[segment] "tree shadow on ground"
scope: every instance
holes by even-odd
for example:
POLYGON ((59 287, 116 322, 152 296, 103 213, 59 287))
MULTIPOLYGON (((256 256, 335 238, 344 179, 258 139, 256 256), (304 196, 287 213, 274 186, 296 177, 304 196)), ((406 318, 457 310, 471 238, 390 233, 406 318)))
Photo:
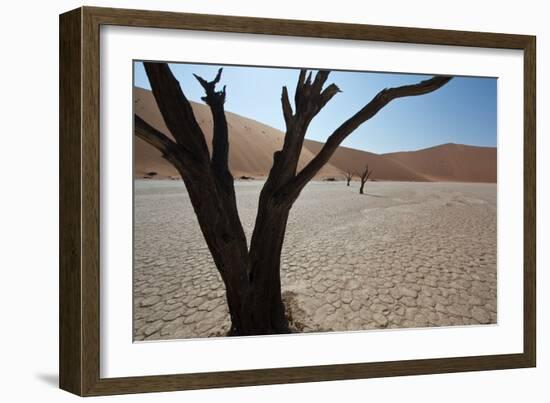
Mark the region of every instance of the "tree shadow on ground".
POLYGON ((363 196, 367 196, 379 198, 388 198, 388 196, 373 194, 369 193, 365 193, 361 195, 363 196))

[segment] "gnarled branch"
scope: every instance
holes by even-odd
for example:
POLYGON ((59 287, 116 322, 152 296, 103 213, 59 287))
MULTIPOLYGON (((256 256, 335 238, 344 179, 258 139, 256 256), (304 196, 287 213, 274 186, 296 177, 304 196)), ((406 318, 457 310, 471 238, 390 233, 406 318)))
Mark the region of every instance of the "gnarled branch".
POLYGON ((281 100, 284 118, 287 129, 287 130, 291 128, 293 116, 293 112, 292 107, 289 100, 288 93, 286 86, 283 86, 282 91, 281 100))
POLYGON ((214 104, 222 104, 225 102, 226 92, 226 86, 223 87, 222 91, 215 91, 216 84, 220 81, 223 68, 219 68, 216 76, 213 81, 208 81, 196 74, 193 74, 205 91, 206 95, 207 96, 200 98, 204 101, 209 105, 214 104))
POLYGON ((220 68, 215 78, 210 82, 195 74, 194 75, 204 89, 206 94, 202 99, 209 105, 213 119, 212 157, 212 165, 219 179, 226 183, 232 182, 232 177, 229 171, 228 162, 229 149, 228 134, 228 127, 225 114, 224 105, 226 97, 226 86, 220 91, 215 91, 216 84, 220 81, 223 68, 220 68))
POLYGON ((392 88, 388 88, 381 91, 364 107, 340 126, 331 134, 322 148, 319 152, 280 192, 284 195, 289 195, 293 198, 297 197, 300 192, 303 188, 329 160, 343 140, 359 127, 363 123, 371 118, 390 102, 395 99, 405 97, 423 95, 434 91, 440 88, 450 81, 453 77, 443 76, 436 76, 415 84, 392 88))

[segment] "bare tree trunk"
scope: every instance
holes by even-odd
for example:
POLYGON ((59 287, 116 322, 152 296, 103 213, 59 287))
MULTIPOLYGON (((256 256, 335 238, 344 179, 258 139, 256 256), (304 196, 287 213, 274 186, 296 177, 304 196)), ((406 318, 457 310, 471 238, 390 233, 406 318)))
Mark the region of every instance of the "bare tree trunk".
POLYGON ((349 171, 345 173, 346 178, 347 182, 347 186, 350 186, 350 181, 351 181, 353 177, 353 173, 349 171))
POLYGON ((364 188, 365 184, 371 175, 373 171, 371 169, 370 171, 367 163, 365 170, 361 173, 360 177, 361 183, 359 192, 360 194, 364 194, 364 188))
POLYGON ((165 159, 177 169, 183 179, 205 240, 226 288, 226 297, 231 318, 230 335, 251 335, 287 333, 289 329, 281 294, 280 261, 290 209, 304 187, 326 163, 341 142, 362 123, 372 117, 385 105, 396 98, 433 92, 449 81, 450 77, 435 77, 417 84, 383 90, 362 109, 336 129, 320 152, 298 174, 297 166, 306 131, 312 119, 339 90, 335 84, 322 88, 330 72, 320 70, 312 80, 312 73, 301 70, 295 93, 295 112, 291 106, 286 87, 283 87, 281 100, 286 129, 284 147, 275 153, 273 165, 261 192, 255 225, 249 249, 239 216, 236 202, 233 177, 228 169, 228 129, 224 108, 226 90, 216 91, 216 84, 221 80, 221 68, 213 81, 208 82, 201 77, 195 76, 206 92, 204 99, 211 109, 213 121, 212 157, 208 151, 204 135, 194 116, 191 106, 166 63, 143 62, 156 101, 164 120, 174 139, 168 137, 135 115, 135 134, 159 150, 165 159))
POLYGON ((252 285, 247 296, 246 303, 255 308, 250 319, 255 331, 261 334, 278 333, 288 333, 289 329, 281 294, 280 271, 280 261, 289 211, 289 207, 282 207, 270 209, 267 202, 263 208, 259 209, 256 221, 256 229, 251 241, 250 252, 250 257, 252 268, 250 279, 252 285))

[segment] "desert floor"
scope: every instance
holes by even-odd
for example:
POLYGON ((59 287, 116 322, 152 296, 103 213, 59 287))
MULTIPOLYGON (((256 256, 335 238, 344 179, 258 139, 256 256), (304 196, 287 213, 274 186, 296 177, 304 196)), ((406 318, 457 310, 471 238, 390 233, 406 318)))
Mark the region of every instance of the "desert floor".
MULTIPOLYGON (((308 332, 482 324, 496 323, 497 299, 496 242, 496 184, 385 182, 367 182, 365 195, 359 195, 357 182, 348 187, 342 182, 312 182, 305 188, 291 212, 282 257, 282 285, 284 297, 292 318, 292 326, 299 331, 308 332)), ((135 188, 134 340, 152 340, 216 336, 223 336, 230 327, 224 294, 224 288, 213 264, 182 182, 176 181, 136 180, 135 188)), ((236 188, 240 214, 248 239, 252 231, 259 192, 263 183, 259 181, 236 181, 236 188)))

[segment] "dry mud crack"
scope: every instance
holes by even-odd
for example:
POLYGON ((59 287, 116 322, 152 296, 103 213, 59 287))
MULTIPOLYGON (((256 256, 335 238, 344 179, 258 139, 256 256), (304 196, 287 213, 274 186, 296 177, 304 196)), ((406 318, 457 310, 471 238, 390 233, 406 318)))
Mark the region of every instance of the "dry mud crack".
MULTIPOLYGON (((348 187, 342 182, 312 182, 304 190, 291 212, 282 257, 282 286, 293 329, 303 332, 316 332, 481 324, 496 323, 497 287, 496 253, 496 184, 367 182, 366 195, 358 195, 358 183, 348 187)), ((173 181, 136 181, 134 215, 134 340, 150 340, 222 336, 230 329, 224 287, 212 261, 182 183, 173 181)), ((261 181, 236 182, 240 216, 248 238, 252 231, 261 181)))

